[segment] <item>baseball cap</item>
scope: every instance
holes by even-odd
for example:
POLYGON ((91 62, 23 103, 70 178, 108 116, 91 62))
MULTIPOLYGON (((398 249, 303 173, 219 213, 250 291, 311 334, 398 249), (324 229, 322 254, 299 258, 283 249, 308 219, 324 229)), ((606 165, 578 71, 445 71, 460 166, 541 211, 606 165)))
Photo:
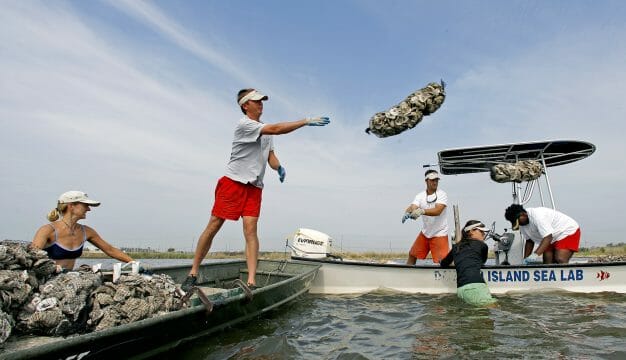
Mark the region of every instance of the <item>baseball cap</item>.
POLYGON ((90 199, 89 199, 87 194, 81 191, 69 191, 60 195, 58 201, 60 203, 73 203, 78 202, 86 204, 93 206, 99 206, 100 202, 90 199))
POLYGON ((238 101, 238 103, 240 106, 250 100, 268 100, 268 96, 265 95, 261 93, 256 90, 252 90, 238 101))
POLYGON ((428 173, 425 177, 426 180, 431 179, 429 180, 440 179, 439 174, 435 171, 428 173))

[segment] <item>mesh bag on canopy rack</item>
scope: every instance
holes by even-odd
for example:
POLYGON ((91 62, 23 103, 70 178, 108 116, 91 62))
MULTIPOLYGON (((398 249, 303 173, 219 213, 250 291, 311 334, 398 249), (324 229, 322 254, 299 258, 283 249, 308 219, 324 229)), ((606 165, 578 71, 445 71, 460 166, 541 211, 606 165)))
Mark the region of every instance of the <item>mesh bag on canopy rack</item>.
POLYGON ((540 177, 542 173, 542 166, 540 162, 535 160, 525 160, 514 163, 497 164, 491 167, 490 174, 492 180, 499 183, 531 181, 540 177))

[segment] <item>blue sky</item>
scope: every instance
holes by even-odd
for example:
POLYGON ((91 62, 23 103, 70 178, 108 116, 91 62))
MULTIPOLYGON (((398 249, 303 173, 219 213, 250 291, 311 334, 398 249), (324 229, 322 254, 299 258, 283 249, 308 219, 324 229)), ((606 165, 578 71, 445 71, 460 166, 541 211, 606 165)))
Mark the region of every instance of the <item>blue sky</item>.
MULTIPOLYGON (((259 230, 262 250, 283 250, 285 237, 301 226, 329 233, 344 250, 408 250, 422 222, 400 223, 403 210, 424 186, 422 164, 435 164, 438 151, 449 148, 552 139, 578 139, 594 143, 598 149, 588 160, 549 170, 558 208, 580 222, 585 246, 622 242, 618 224, 625 194, 623 161, 626 78, 626 5, 620 1, 506 1, 321 1, 317 2, 251 1, 3 1, 0 16, 0 186, 1 238, 30 240, 61 192, 80 189, 104 203, 84 220, 114 245, 190 250, 207 221, 213 201, 213 189, 228 160, 234 124, 242 115, 234 99, 239 88, 254 87, 269 95, 262 120, 269 123, 319 115, 331 116, 332 123, 326 128, 306 128, 275 138, 276 153, 287 170, 286 183, 280 184, 275 173, 268 170, 259 230), (441 78, 447 82, 447 97, 443 106, 413 129, 394 137, 382 139, 363 133, 371 116, 396 104, 413 91, 441 78)), ((492 182, 486 174, 443 177, 439 186, 448 192, 450 203, 460 205, 462 222, 474 217, 504 228, 503 210, 510 202, 510 186, 492 182)), ((213 250, 242 250, 241 222, 228 222, 214 241, 213 250)))

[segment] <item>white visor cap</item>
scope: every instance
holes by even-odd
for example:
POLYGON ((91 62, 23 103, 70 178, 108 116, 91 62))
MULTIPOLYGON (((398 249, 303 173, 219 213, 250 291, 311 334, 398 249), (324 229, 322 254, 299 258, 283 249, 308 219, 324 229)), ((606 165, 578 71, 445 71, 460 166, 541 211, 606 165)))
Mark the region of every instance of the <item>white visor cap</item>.
POLYGON ((436 179, 440 179, 439 174, 436 172, 430 172, 432 173, 428 173, 428 175, 426 175, 425 179, 428 180, 428 179, 432 180, 436 179))
POLYGON ((268 100, 268 96, 262 94, 256 90, 252 90, 238 101, 238 103, 240 106, 250 100, 268 100))
POLYGON ((486 226, 482 223, 477 223, 470 225, 466 226, 463 230, 465 232, 467 232, 474 229, 477 229, 482 231, 485 232, 489 231, 489 229, 485 227, 486 226))
POLYGON ((88 198, 87 194, 81 191, 69 191, 60 195, 58 202, 63 204, 79 202, 93 206, 99 206, 100 202, 88 198))

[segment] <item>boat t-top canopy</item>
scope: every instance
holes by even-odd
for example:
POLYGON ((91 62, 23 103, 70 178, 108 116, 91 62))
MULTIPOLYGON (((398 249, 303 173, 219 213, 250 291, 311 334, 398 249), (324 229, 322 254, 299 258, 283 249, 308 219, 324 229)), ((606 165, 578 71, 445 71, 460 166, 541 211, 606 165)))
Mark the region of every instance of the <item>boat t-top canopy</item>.
POLYGON ((455 175, 490 171, 491 167, 497 164, 514 163, 524 160, 536 160, 542 163, 544 167, 563 165, 584 159, 595 152, 595 146, 588 142, 572 140, 551 140, 545 141, 485 146, 443 150, 438 153, 440 172, 445 175, 455 175))

